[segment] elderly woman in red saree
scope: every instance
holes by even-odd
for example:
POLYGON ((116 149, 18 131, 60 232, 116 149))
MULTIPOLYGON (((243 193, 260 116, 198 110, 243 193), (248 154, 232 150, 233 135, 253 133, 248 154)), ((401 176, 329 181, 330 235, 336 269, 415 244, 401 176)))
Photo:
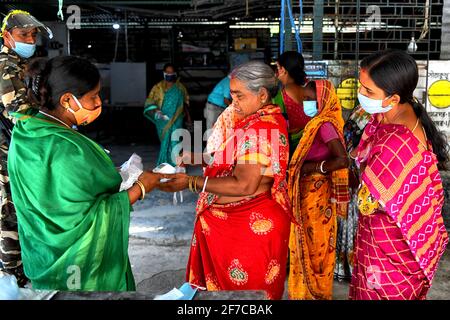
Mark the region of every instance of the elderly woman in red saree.
POLYGON ((308 87, 315 89, 313 93, 314 97, 303 100, 303 106, 316 111, 308 113, 312 116, 304 129, 302 136, 289 164, 289 194, 293 208, 294 222, 291 227, 289 246, 290 250, 290 270, 288 282, 289 299, 331 299, 334 273, 337 226, 337 215, 346 216, 349 198, 348 185, 348 158, 346 153, 343 132, 344 123, 341 112, 341 107, 333 86, 328 80, 316 80, 309 83, 308 87))
POLYGON ((356 154, 356 162, 360 165, 362 182, 358 195, 358 203, 360 214, 355 251, 355 263, 350 290, 350 300, 368 300, 393 299, 400 300, 425 299, 440 259, 448 242, 448 237, 441 214, 443 203, 443 188, 438 168, 444 168, 448 158, 445 140, 438 131, 425 110, 412 96, 418 81, 418 68, 414 59, 403 51, 384 51, 369 56, 361 61, 359 100, 363 108, 373 115, 366 128, 356 154))
POLYGON ((288 148, 287 125, 279 107, 270 103, 277 90, 277 79, 269 66, 257 61, 251 61, 236 68, 231 74, 230 86, 235 117, 234 130, 215 152, 202 177, 189 176, 184 174, 166 175, 173 180, 161 185, 161 189, 167 191, 176 191, 187 188, 195 192, 200 192, 189 260, 187 267, 186 279, 192 284, 205 287, 209 290, 265 290, 269 299, 281 299, 284 289, 287 262, 290 219, 286 177, 288 158, 288 148))

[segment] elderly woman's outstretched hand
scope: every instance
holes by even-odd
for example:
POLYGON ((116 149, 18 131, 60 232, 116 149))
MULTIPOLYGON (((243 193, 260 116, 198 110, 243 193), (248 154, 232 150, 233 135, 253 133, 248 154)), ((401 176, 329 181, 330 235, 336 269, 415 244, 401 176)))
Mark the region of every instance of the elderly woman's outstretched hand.
POLYGON ((162 183, 161 182, 158 186, 158 190, 159 189, 166 192, 175 192, 183 190, 187 188, 188 188, 188 182, 189 176, 186 174, 182 173, 178 173, 176 174, 161 174, 162 178, 169 179, 171 179, 169 181, 162 183))

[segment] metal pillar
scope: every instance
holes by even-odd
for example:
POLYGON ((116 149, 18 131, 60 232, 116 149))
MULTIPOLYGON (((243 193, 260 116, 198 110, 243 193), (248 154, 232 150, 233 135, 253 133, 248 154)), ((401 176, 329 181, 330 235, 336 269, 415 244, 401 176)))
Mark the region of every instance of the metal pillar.
POLYGON ((322 56, 323 50, 323 28, 324 6, 324 0, 314 0, 314 6, 313 35, 313 60, 322 60, 323 54, 322 56))
MULTIPOLYGON (((285 18, 285 28, 284 47, 285 51, 290 51, 294 50, 293 47, 294 36, 292 30, 293 27, 291 23, 288 10, 286 5, 285 15, 284 20, 285 18)), ((286 0, 290 2, 291 7, 291 9, 293 4, 293 0, 286 0)))
MULTIPOLYGON (((442 31, 441 46, 441 50, 440 59, 450 59, 450 0, 444 0, 443 12, 442 21, 442 31)), ((430 30, 429 33, 431 32, 430 30)))

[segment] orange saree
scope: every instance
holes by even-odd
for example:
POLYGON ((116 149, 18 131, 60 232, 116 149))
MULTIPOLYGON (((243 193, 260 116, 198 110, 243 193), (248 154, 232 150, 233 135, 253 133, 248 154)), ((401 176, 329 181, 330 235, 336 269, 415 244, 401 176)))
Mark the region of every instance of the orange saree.
POLYGON ((339 136, 340 140, 344 146, 343 127, 344 123, 341 113, 341 107, 333 86, 328 80, 316 80, 317 96, 319 114, 310 120, 305 129, 302 137, 292 157, 289 167, 289 195, 292 206, 294 222, 291 226, 289 245, 290 253, 290 269, 288 281, 288 291, 290 299, 331 299, 335 261, 336 225, 336 215, 346 216, 349 199, 348 186, 348 169, 336 170, 328 175, 316 174, 301 177, 301 169, 321 126, 327 122, 332 124, 339 136))

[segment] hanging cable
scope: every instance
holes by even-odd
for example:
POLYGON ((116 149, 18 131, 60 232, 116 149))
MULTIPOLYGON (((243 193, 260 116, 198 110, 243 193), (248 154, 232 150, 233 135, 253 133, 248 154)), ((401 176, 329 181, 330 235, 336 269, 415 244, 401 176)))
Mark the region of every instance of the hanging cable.
POLYGON ((424 9, 424 22, 423 26, 422 31, 417 41, 423 40, 429 31, 429 16, 430 2, 431 1, 427 0, 426 1, 424 9))
POLYGON ((302 44, 300 36, 299 25, 298 27, 295 23, 295 20, 293 14, 291 5, 290 0, 284 0, 287 2, 287 6, 290 20, 291 24, 294 29, 296 41, 297 43, 297 51, 300 53, 302 53, 302 44))
POLYGON ((285 22, 285 1, 283 0, 281 0, 281 5, 280 24, 280 31, 279 29, 280 42, 279 46, 280 48, 280 56, 284 51, 284 40, 285 22))
POLYGON ((299 52, 301 53, 303 52, 303 48, 300 34, 301 26, 301 25, 303 21, 303 1, 301 0, 299 0, 299 12, 300 12, 298 24, 298 40, 300 44, 300 47, 299 52))
POLYGON ((118 29, 117 28, 116 33, 115 48, 113 62, 116 62, 118 49, 119 35, 119 33, 120 29, 118 29))
POLYGON ((301 0, 300 1, 300 15, 299 26, 295 25, 295 20, 293 16, 292 8, 289 0, 281 0, 281 4, 280 25, 280 53, 281 55, 284 51, 285 28, 286 2, 291 26, 294 28, 296 42, 297 44, 297 51, 302 54, 302 42, 300 36, 300 27, 303 16, 303 5, 301 0))
POLYGON ((303 20, 303 1, 301 0, 299 0, 299 7, 300 11, 299 22, 299 28, 300 26, 300 25, 303 20))
POLYGON ((61 19, 62 20, 64 20, 63 9, 62 11, 63 5, 63 0, 58 0, 58 8, 57 17, 61 19))

